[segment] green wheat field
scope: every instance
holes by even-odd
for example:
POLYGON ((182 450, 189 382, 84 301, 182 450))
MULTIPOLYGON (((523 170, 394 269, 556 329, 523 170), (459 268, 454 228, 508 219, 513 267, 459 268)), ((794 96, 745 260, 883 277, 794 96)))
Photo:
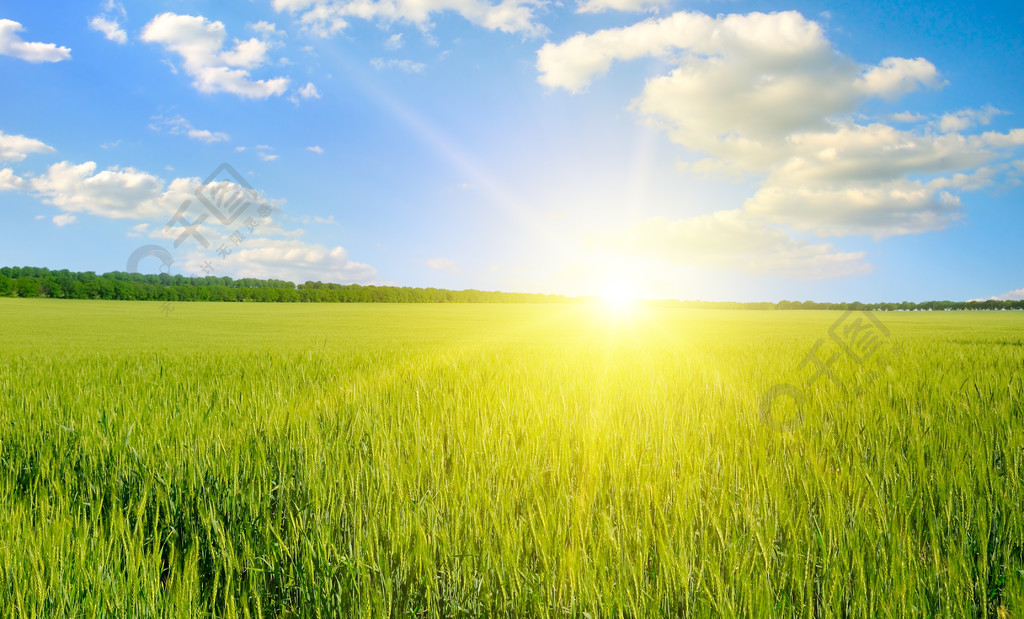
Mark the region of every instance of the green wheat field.
POLYGON ((0 616, 11 617, 549 616, 554 617, 747 616, 1024 616, 1024 312, 962 312, 715 311, 646 307, 620 314, 589 305, 229 304, 0 299, 0 616))

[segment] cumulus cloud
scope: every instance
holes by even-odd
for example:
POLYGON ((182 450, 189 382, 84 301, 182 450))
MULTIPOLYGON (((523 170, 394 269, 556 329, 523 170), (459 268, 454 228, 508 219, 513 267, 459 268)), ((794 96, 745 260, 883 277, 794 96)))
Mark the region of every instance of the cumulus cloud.
POLYGON ((668 0, 584 0, 578 3, 577 10, 578 13, 598 13, 612 10, 616 11, 633 12, 652 10, 656 10, 660 7, 668 4, 668 0))
POLYGON ((797 229, 811 231, 820 236, 869 235, 877 238, 942 230, 951 222, 960 218, 961 199, 953 194, 919 182, 905 180, 869 186, 855 185, 835 188, 803 187, 796 185, 766 185, 744 204, 745 208, 751 213, 779 223, 786 223, 797 229))
POLYGON ((309 82, 298 91, 301 97, 305 99, 315 98, 317 99, 321 98, 321 96, 315 85, 311 82, 309 82))
POLYGON ((266 38, 277 36, 285 36, 285 33, 277 29, 275 24, 262 20, 248 25, 249 28, 258 34, 266 38))
POLYGON ((560 44, 547 43, 538 53, 539 81, 546 86, 578 92, 586 87, 594 76, 607 72, 614 61, 683 53, 678 66, 668 75, 651 78, 634 107, 644 115, 659 120, 677 141, 716 154, 743 154, 766 159, 774 155, 769 150, 794 132, 829 129, 829 118, 854 111, 862 100, 871 96, 892 96, 921 87, 940 85, 935 67, 926 61, 889 58, 876 67, 862 67, 834 51, 818 25, 795 12, 722 16, 714 18, 698 13, 681 12, 660 20, 649 20, 627 27, 577 35, 560 44))
POLYGON ((420 73, 425 69, 426 64, 406 59, 387 59, 375 58, 370 60, 371 66, 378 70, 394 69, 409 73, 420 73))
POLYGON ((21 190, 27 186, 27 182, 23 179, 15 174, 10 168, 0 169, 0 191, 21 190))
POLYGON ((166 219, 175 213, 182 202, 190 198, 194 190, 199 184, 198 179, 180 178, 174 179, 166 188, 161 178, 129 167, 113 167, 100 171, 94 161, 77 164, 65 161, 51 165, 45 174, 33 178, 28 181, 29 190, 43 201, 69 213, 85 213, 106 218, 118 219, 155 220, 166 219))
MULTIPOLYGON (((158 222, 161 226, 170 221, 184 205, 199 202, 195 191, 203 186, 200 179, 192 177, 179 177, 167 182, 153 174, 130 167, 112 166, 101 170, 96 162, 89 161, 78 164, 67 161, 52 164, 43 174, 24 178, 17 177, 8 169, 0 170, 0 188, 20 190, 58 208, 66 214, 83 213, 103 218, 158 222)), ((207 193, 238 186, 232 183, 219 182, 211 184, 207 193)), ((143 229, 136 226, 136 231, 143 229)))
POLYGON ((289 79, 285 77, 257 80, 251 79, 249 70, 258 68, 267 62, 267 54, 270 44, 266 41, 254 38, 242 41, 235 39, 233 48, 223 49, 227 33, 222 22, 209 20, 202 16, 182 15, 171 13, 163 13, 153 18, 145 27, 141 37, 143 41, 156 43, 181 57, 185 72, 193 78, 193 87, 204 93, 226 92, 243 97, 260 99, 283 94, 288 89, 289 79))
MULTIPOLYGON (((1003 294, 990 297, 990 299, 995 300, 1024 300, 1024 288, 1020 288, 1003 294)), ((983 299, 974 299, 977 300, 985 300, 983 299)))
POLYGON ((56 150, 41 141, 21 135, 9 135, 0 130, 0 161, 4 161, 19 162, 25 159, 28 154, 51 153, 56 150))
POLYGON ((935 88, 942 86, 944 82, 940 79, 935 66, 923 58, 910 59, 890 57, 883 60, 880 65, 869 69, 858 81, 857 85, 865 94, 874 95, 888 100, 892 100, 909 93, 918 90, 923 86, 935 88))
POLYGON ((954 191, 971 191, 992 185, 1009 166, 1004 162, 1022 142, 1024 131, 1014 130, 1007 133, 989 132, 981 135, 939 134, 922 131, 900 131, 883 124, 861 125, 834 126, 833 131, 793 135, 779 152, 780 163, 764 167, 769 173, 761 188, 745 204, 745 208, 758 215, 824 236, 869 235, 877 238, 941 230, 962 217, 962 200, 954 191))
POLYGON ((383 46, 387 49, 393 51, 397 50, 403 47, 404 43, 403 39, 403 35, 400 33, 391 35, 385 42, 383 46))
POLYGON ((54 224, 60 227, 74 223, 77 219, 76 215, 68 214, 61 214, 53 217, 52 220, 54 224))
POLYGON ((91 19, 89 23, 91 29, 103 33, 106 39, 124 45, 127 41, 127 35, 120 25, 117 21, 103 16, 96 16, 91 19))
POLYGON ((51 62, 58 62, 71 59, 70 49, 52 43, 30 42, 25 41, 17 34, 25 29, 20 23, 7 19, 0 19, 0 55, 6 55, 18 58, 32 63, 51 62))
POLYGON ((991 106, 952 113, 933 123, 923 123, 926 117, 909 111, 887 115, 887 119, 916 125, 902 130, 861 114, 865 102, 873 99, 890 102, 917 90, 942 88, 946 83, 935 66, 926 59, 888 57, 873 65, 862 65, 836 51, 818 24, 795 12, 717 16, 683 11, 662 19, 649 19, 627 27, 576 35, 561 43, 547 43, 537 52, 538 81, 551 88, 580 92, 617 62, 647 57, 658 58, 674 67, 668 73, 649 78, 631 108, 683 147, 708 156, 687 168, 693 173, 757 174, 763 186, 742 206, 749 217, 822 236, 863 235, 878 237, 940 230, 962 216, 960 193, 993 184, 1024 141, 1024 129, 969 135, 965 130, 986 124, 1000 112, 991 106))
POLYGON ((248 238, 237 246, 229 246, 231 251, 222 256, 215 254, 212 260, 208 252, 192 252, 184 261, 185 272, 200 273, 208 261, 218 274, 227 272, 238 278, 269 278, 297 282, 316 280, 340 283, 365 283, 376 279, 376 270, 370 265, 350 260, 346 250, 339 246, 331 248, 294 239, 280 239, 248 238))
POLYGON ((795 12, 722 16, 715 18, 699 13, 681 12, 661 20, 647 20, 629 27, 577 35, 560 44, 547 43, 538 53, 539 81, 546 86, 578 92, 586 87, 594 76, 607 72, 614 61, 682 55, 671 73, 649 79, 633 108, 666 129, 676 142, 757 168, 777 158, 777 150, 792 133, 830 130, 830 118, 855 111, 862 100, 874 96, 890 97, 922 87, 941 85, 936 68, 925 60, 890 58, 873 67, 862 67, 832 49, 819 25, 795 12))
POLYGON ((966 109, 943 115, 938 122, 939 128, 942 132, 960 132, 979 125, 988 125, 995 116, 1007 113, 990 105, 980 109, 966 109))
POLYGON ((578 34, 561 43, 547 43, 538 52, 539 81, 546 86, 577 91, 585 87, 593 77, 607 72, 613 62, 631 60, 644 57, 664 57, 675 50, 685 50, 684 67, 695 62, 698 69, 708 60, 756 62, 759 55, 761 63, 776 64, 806 56, 808 61, 821 59, 829 47, 819 26, 794 12, 767 15, 759 13, 713 17, 697 12, 679 12, 662 19, 649 19, 627 27, 602 30, 592 34, 578 34))
POLYGON ((226 141, 230 138, 226 133, 220 132, 212 132, 208 130, 193 129, 188 130, 187 135, 192 139, 208 143, 226 141))
POLYGON ((311 146, 307 147, 307 150, 316 154, 321 155, 326 151, 323 148, 318 145, 313 145, 315 146, 311 146))
POLYGON ((492 30, 536 36, 544 33, 546 29, 535 20, 534 7, 543 3, 538 0, 503 0, 497 4, 491 4, 482 0, 378 0, 370 2, 363 0, 273 0, 273 7, 279 12, 287 12, 296 16, 298 22, 309 31, 324 37, 343 31, 347 26, 350 19, 374 20, 389 23, 399 21, 413 23, 425 30, 432 26, 430 19, 433 14, 452 10, 474 24, 492 30))
POLYGON ((123 17, 127 17, 127 13, 122 3, 115 0, 106 0, 103 5, 103 11, 109 14, 112 13, 117 13, 123 17))
POLYGON ((217 132, 193 127, 189 121, 180 115, 170 117, 164 117, 160 116, 154 117, 148 127, 156 132, 162 130, 174 135, 185 135, 191 139, 208 143, 222 142, 230 139, 229 135, 223 132, 217 132))
POLYGON ((894 121, 904 123, 914 123, 926 120, 925 116, 921 114, 908 111, 904 111, 891 114, 889 118, 894 121))

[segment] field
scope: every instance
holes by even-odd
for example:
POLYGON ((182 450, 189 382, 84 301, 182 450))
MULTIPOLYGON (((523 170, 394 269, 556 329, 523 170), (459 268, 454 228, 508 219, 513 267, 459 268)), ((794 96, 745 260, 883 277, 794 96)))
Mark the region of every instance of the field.
POLYGON ((0 299, 0 615, 5 616, 704 616, 1024 616, 1024 312, 877 313, 873 316, 822 311, 714 311, 644 308, 623 315, 592 306, 156 303, 0 299))

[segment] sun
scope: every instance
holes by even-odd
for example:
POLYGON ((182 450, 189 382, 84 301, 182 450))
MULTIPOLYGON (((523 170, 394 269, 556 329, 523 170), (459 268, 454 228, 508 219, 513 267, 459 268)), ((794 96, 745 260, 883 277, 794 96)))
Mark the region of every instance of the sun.
POLYGON ((634 312, 638 304, 639 298, 634 288, 626 282, 621 281, 617 281, 608 284, 602 290, 598 296, 599 301, 607 313, 617 316, 629 315, 634 312))

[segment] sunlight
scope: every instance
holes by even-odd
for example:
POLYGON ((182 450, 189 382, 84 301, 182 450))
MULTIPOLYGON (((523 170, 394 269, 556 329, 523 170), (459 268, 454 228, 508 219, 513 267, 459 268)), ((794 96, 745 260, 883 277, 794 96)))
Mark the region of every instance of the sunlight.
POLYGON ((606 311, 610 314, 618 316, 628 315, 634 313, 638 305, 639 297, 635 288, 628 283, 623 281, 614 281, 607 284, 598 296, 599 300, 606 311))

